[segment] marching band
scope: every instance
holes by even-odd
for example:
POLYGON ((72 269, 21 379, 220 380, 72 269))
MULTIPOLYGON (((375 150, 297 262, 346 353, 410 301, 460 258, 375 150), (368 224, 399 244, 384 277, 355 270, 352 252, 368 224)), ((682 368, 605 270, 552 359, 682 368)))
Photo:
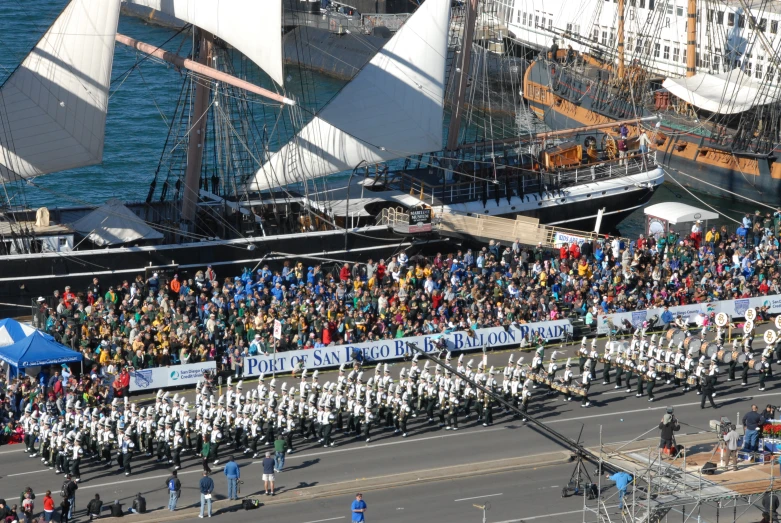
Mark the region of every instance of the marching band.
POLYGON ((412 358, 411 368, 403 367, 394 381, 387 363, 378 365, 369 379, 358 363, 348 371, 343 363, 335 380, 320 384, 318 370, 310 375, 303 369, 297 387, 267 379, 261 373, 256 387, 246 391, 243 382, 227 381, 227 390, 218 397, 213 377, 207 374, 197 386, 194 407, 182 396, 159 390, 153 404, 145 407, 116 398, 104 407, 85 408, 75 395, 68 396, 64 415, 53 402, 41 403, 36 411, 29 404, 21 419, 25 434, 25 451, 31 457, 39 457, 50 469, 80 479, 82 459, 90 459, 108 468, 116 458, 118 472, 130 476, 134 457, 154 458, 179 469, 186 454, 202 455, 205 471, 210 463, 219 464, 225 449, 257 457, 281 434, 290 453, 302 440, 332 448, 339 433, 370 442, 376 431, 383 430, 407 437, 409 420, 420 417, 447 430, 459 431, 459 420, 470 420, 474 414, 479 425, 492 426, 497 409, 495 395, 519 409, 525 422, 534 389, 542 387, 547 395, 560 395, 564 402, 578 396, 584 409, 592 404, 588 393, 597 376, 597 365, 602 363, 602 384, 616 383, 614 387, 654 402, 656 385, 669 385, 686 393, 692 389, 709 400, 722 363, 727 367, 727 381, 735 380, 739 369, 743 386, 756 373, 760 390, 765 390, 766 378, 772 374, 771 361, 779 359, 780 316, 776 320, 776 329, 765 332, 766 347, 760 355, 753 351, 754 325, 750 318, 744 327, 742 338, 725 346, 727 318, 717 314, 715 340, 707 342, 704 329, 700 336, 676 327, 648 338, 642 329, 636 330, 631 341, 608 340, 601 355, 597 349, 597 341, 583 338, 578 351, 580 374, 576 377, 569 357, 561 373, 553 350, 546 365, 544 347, 537 347, 530 366, 524 364, 524 357, 511 354, 498 384, 494 367, 488 366, 486 353, 476 366, 462 354, 457 361, 457 371, 482 386, 478 387, 428 360, 420 369, 417 355, 412 358))

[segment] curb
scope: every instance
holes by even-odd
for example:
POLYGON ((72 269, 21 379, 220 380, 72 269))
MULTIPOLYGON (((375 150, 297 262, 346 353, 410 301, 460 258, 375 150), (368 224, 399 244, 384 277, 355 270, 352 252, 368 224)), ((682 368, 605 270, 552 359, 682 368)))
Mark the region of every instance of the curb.
MULTIPOLYGON (((258 495, 264 506, 281 505, 343 495, 352 495, 358 490, 365 492, 403 487, 423 482, 449 481, 469 477, 476 477, 500 473, 564 464, 570 462, 571 452, 559 451, 520 458, 512 458, 411 472, 373 478, 361 478, 322 486, 320 492, 284 492, 279 496, 268 498, 258 495)), ((196 518, 201 510, 198 502, 195 506, 189 505, 169 515, 162 515, 166 508, 147 512, 141 519, 132 518, 137 523, 173 521, 196 518)), ((228 500, 217 500, 212 503, 212 514, 215 515, 242 509, 241 503, 228 500)))

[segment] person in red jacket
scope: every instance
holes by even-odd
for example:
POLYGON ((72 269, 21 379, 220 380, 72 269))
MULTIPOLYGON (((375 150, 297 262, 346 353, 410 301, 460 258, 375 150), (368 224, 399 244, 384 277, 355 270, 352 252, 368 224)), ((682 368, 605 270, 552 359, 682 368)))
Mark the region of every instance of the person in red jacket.
POLYGON ((43 501, 44 517, 45 523, 49 523, 52 519, 55 508, 55 504, 53 499, 51 495, 51 491, 47 490, 43 501))
POLYGON ((72 291, 71 293, 71 288, 70 286, 66 286, 64 292, 62 296, 65 301, 67 302, 71 302, 75 299, 75 295, 72 291))
POLYGON ((340 280, 343 282, 347 282, 350 278, 350 271, 349 266, 346 262, 341 269, 340 272, 340 280))
POLYGON ((181 289, 181 282, 179 281, 178 274, 175 274, 169 285, 171 291, 176 295, 178 295, 181 289))

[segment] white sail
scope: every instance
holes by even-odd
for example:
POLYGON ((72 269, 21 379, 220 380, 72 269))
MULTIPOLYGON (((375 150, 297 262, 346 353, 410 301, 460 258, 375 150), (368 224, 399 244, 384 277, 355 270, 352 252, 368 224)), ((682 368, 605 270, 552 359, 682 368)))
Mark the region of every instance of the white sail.
POLYGON ((262 190, 352 169, 363 160, 370 164, 442 149, 444 86, 450 0, 426 0, 402 27, 372 59, 294 139, 277 152, 259 169, 250 185, 250 190, 262 190))
POLYGON ((31 52, 0 88, 0 177, 7 179, 27 178, 58 171, 100 163, 102 159, 106 116, 115 39, 121 0, 72 0, 31 52))
POLYGON ((175 17, 209 32, 228 43, 255 63, 262 69, 279 85, 284 85, 283 68, 282 35, 282 0, 132 0, 133 4, 145 6, 175 17))
POLYGON ((671 78, 665 79, 662 85, 674 95, 696 107, 718 114, 728 115, 741 113, 747 111, 753 107, 773 103, 781 99, 781 88, 773 83, 767 84, 756 80, 738 68, 721 74, 698 73, 691 77, 671 78))

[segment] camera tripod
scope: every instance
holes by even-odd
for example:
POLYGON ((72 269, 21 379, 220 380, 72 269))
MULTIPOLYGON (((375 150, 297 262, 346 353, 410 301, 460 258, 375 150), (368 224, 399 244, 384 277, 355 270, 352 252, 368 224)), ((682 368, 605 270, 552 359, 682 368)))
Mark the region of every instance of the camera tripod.
POLYGON ((591 477, 587 470, 582 454, 578 453, 575 455, 576 465, 567 483, 562 489, 562 497, 567 497, 571 495, 588 495, 590 490, 594 490, 595 486, 591 477))
MULTIPOLYGON (((562 497, 567 497, 570 495, 592 495, 596 498, 596 488, 590 475, 587 470, 586 465, 583 459, 584 455, 579 451, 574 454, 573 458, 576 462, 575 467, 567 483, 562 489, 562 497)), ((582 427, 576 443, 579 444, 582 435, 583 427, 582 427)))

